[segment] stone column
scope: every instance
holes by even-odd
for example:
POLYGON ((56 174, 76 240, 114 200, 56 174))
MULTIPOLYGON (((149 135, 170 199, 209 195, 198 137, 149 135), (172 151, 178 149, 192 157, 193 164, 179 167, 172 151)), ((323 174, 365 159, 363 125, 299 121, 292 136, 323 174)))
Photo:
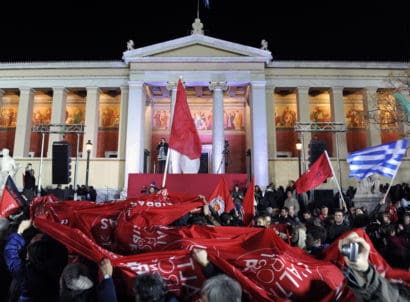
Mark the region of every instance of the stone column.
POLYGON ((269 181, 267 133, 266 110, 266 81, 251 81, 251 95, 250 102, 252 126, 252 148, 251 152, 252 160, 252 167, 255 184, 265 187, 268 185, 269 181))
POLYGON ((177 82, 167 82, 167 84, 166 86, 167 90, 171 91, 171 96, 170 113, 170 128, 171 130, 173 119, 174 109, 176 101, 177 86, 177 82))
POLYGON ((90 156, 92 158, 96 156, 98 147, 98 131, 99 97, 101 92, 100 88, 96 87, 87 87, 86 107, 85 126, 85 131, 83 143, 83 154, 86 154, 86 143, 90 140, 93 146, 90 156))
MULTIPOLYGON (((332 87, 331 92, 331 106, 333 113, 334 121, 336 122, 345 123, 344 105, 343 92, 344 87, 332 87)), ((336 157, 337 147, 338 151, 339 158, 346 158, 348 153, 347 148, 347 139, 346 132, 335 132, 333 139, 333 148, 334 152, 333 157, 336 157), (338 137, 338 144, 336 147, 336 134, 338 137)))
POLYGON ((268 159, 271 158, 276 158, 277 153, 276 134, 276 129, 274 113, 275 111, 274 88, 275 87, 266 87, 266 108, 267 126, 268 148, 268 159))
MULTIPOLYGON (((51 124, 65 124, 66 105, 66 101, 68 90, 63 87, 53 87, 52 113, 51 118, 51 124)), ((52 159, 52 148, 53 142, 63 140, 63 134, 50 134, 48 144, 48 148, 47 157, 52 159)), ((62 128, 57 128, 60 129, 62 128)))
POLYGON ((378 117, 378 113, 375 111, 378 107, 377 100, 377 87, 366 87, 365 102, 365 110, 369 116, 371 115, 376 117, 378 120, 370 120, 368 130, 368 146, 373 146, 381 144, 381 134, 379 121, 378 117))
POLYGON ((224 133, 224 104, 223 91, 226 91, 228 87, 226 82, 210 82, 209 88, 213 93, 213 128, 212 135, 212 174, 225 174, 224 151, 224 140, 225 142, 224 133))
POLYGON ((120 87, 121 92, 120 103, 120 122, 119 126, 118 145, 118 158, 121 159, 125 158, 125 153, 126 131, 127 120, 128 102, 128 87, 122 86, 124 87, 120 87))
MULTIPOLYGON (((310 123, 310 117, 309 94, 309 87, 297 87, 296 94, 297 92, 297 102, 298 118, 299 122, 310 123)), ((308 160, 307 162, 309 144, 312 136, 310 132, 304 132, 300 133, 302 140, 303 145, 302 150, 302 155, 303 162, 305 166, 301 173, 307 170, 308 160)))
POLYGON ((30 88, 20 88, 19 106, 18 107, 17 121, 14 144, 13 157, 27 157, 29 151, 31 134, 32 122, 32 118, 34 98, 34 90, 30 88))
POLYGON ((129 84, 128 107, 126 143, 124 185, 126 189, 128 185, 128 173, 143 173, 144 155, 144 142, 145 108, 145 100, 144 83, 141 81, 130 81, 129 84))

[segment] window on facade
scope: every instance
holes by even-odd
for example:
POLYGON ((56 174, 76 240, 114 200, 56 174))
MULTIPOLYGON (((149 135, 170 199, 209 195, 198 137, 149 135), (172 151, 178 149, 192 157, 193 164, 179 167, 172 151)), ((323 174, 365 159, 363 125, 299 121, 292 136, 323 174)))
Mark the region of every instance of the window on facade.
MULTIPOLYGON (((45 90, 37 89, 35 90, 32 117, 32 124, 50 124, 51 120, 52 100, 52 90, 45 90)), ((45 135, 44 140, 44 147, 42 144, 42 134, 32 132, 31 135, 29 153, 27 156, 32 157, 32 156, 39 157, 41 156, 41 148, 43 147, 43 156, 47 157, 47 149, 49 138, 48 134, 45 135)))
POLYGON ((97 157, 101 157, 114 158, 118 157, 119 123, 120 125, 120 101, 121 95, 120 90, 114 90, 106 90, 101 93, 99 99, 99 106, 98 129, 98 136, 97 157))
POLYGON ((276 88, 274 94, 275 103, 273 116, 276 129, 276 135, 277 157, 297 157, 297 153, 295 145, 298 137, 298 135, 294 130, 295 124, 298 120, 297 111, 297 97, 294 89, 276 88))
MULTIPOLYGON (((65 120, 65 124, 85 124, 86 102, 86 90, 72 90, 67 93, 66 105, 65 120)), ((83 144, 83 133, 79 137, 79 143, 77 147, 78 134, 65 134, 64 140, 68 141, 71 145, 72 154, 70 155, 75 158, 77 155, 76 151, 82 152, 83 144)))
MULTIPOLYGON (((331 113, 330 100, 330 92, 326 89, 316 89, 311 88, 309 91, 309 114, 311 123, 318 123, 318 130, 325 128, 325 127, 320 126, 320 123, 328 122, 332 122, 333 118, 331 113)), ((319 131, 316 132, 312 132, 311 135, 312 140, 318 140, 322 143, 326 144, 326 149, 329 155, 329 156, 333 156, 333 146, 332 142, 334 138, 335 132, 319 131)))
POLYGON ((4 94, 0 98, 0 150, 6 148, 10 150, 10 154, 12 155, 14 146, 15 133, 17 121, 18 108, 19 102, 19 93, 17 89, 13 90, 11 89, 9 90, 5 90, 4 94))
POLYGON ((347 150, 349 153, 357 150, 362 149, 367 147, 367 126, 368 122, 364 104, 364 92, 360 89, 347 89, 343 90, 344 110, 345 122, 346 126, 346 130, 347 150))
POLYGON ((377 94, 377 114, 378 122, 380 127, 381 141, 383 143, 388 143, 397 140, 401 138, 402 131, 401 127, 403 120, 402 115, 400 109, 397 105, 395 97, 393 95, 395 91, 388 89, 378 89, 377 94))

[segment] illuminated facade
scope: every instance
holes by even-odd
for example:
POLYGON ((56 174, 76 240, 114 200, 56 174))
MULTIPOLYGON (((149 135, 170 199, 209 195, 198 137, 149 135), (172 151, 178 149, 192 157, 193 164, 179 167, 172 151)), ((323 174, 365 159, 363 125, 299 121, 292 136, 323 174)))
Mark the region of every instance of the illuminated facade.
MULTIPOLYGON (((288 180, 298 178, 298 159, 295 144, 301 133, 295 132, 295 123, 344 122, 346 132, 307 132, 303 134, 302 162, 305 170, 308 163, 308 145, 312 137, 325 141, 336 170, 340 171, 343 187, 354 184, 354 180, 347 178, 348 170, 345 159, 348 152, 369 146, 391 141, 407 136, 408 124, 395 121, 392 111, 378 112, 379 123, 369 122, 369 117, 379 106, 387 106, 382 96, 393 89, 389 77, 405 78, 410 63, 330 62, 275 61, 266 45, 260 49, 212 38, 194 30, 189 36, 137 49, 130 47, 119 61, 0 63, 0 148, 9 148, 13 157, 24 166, 29 161, 38 172, 43 135, 31 132, 33 124, 85 124, 85 133, 79 137, 77 183, 83 185, 85 177, 85 142, 90 140, 93 144, 90 167, 90 183, 100 190, 121 190, 127 187, 128 173, 156 172, 156 145, 161 137, 169 137, 172 104, 175 100, 177 79, 181 76, 185 84, 191 112, 201 138, 205 163, 205 173, 248 173, 251 169, 257 184, 265 186, 271 181, 278 185, 286 185, 288 180), (228 141, 229 155, 224 153, 228 141)), ((42 185, 51 185, 52 142, 63 139, 62 134, 45 135, 42 185)), ((408 181, 410 165, 406 157, 397 177, 396 182, 408 181)), ((77 135, 68 134, 63 138, 70 141, 76 157, 77 135)), ((22 188, 22 177, 17 176, 17 185, 22 188)), ((329 182, 323 187, 335 187, 329 182)))

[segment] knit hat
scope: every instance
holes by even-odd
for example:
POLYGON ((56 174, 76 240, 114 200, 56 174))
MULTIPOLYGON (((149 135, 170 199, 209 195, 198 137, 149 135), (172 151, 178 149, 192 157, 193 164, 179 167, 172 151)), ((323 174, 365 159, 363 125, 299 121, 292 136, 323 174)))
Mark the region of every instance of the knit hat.
POLYGON ((87 275, 87 268, 83 265, 79 263, 73 263, 67 265, 64 269, 61 276, 64 283, 67 288, 74 291, 80 291, 89 289, 93 287, 93 283, 87 275))

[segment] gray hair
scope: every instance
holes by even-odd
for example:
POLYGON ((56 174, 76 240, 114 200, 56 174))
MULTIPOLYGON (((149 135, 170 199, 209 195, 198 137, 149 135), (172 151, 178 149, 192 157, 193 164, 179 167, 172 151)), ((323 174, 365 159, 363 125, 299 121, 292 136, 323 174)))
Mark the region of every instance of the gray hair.
POLYGON ((208 302, 240 302, 242 297, 242 289, 240 285, 237 281, 230 277, 224 274, 218 275, 207 279, 204 283, 201 291, 202 295, 207 297, 208 302))

